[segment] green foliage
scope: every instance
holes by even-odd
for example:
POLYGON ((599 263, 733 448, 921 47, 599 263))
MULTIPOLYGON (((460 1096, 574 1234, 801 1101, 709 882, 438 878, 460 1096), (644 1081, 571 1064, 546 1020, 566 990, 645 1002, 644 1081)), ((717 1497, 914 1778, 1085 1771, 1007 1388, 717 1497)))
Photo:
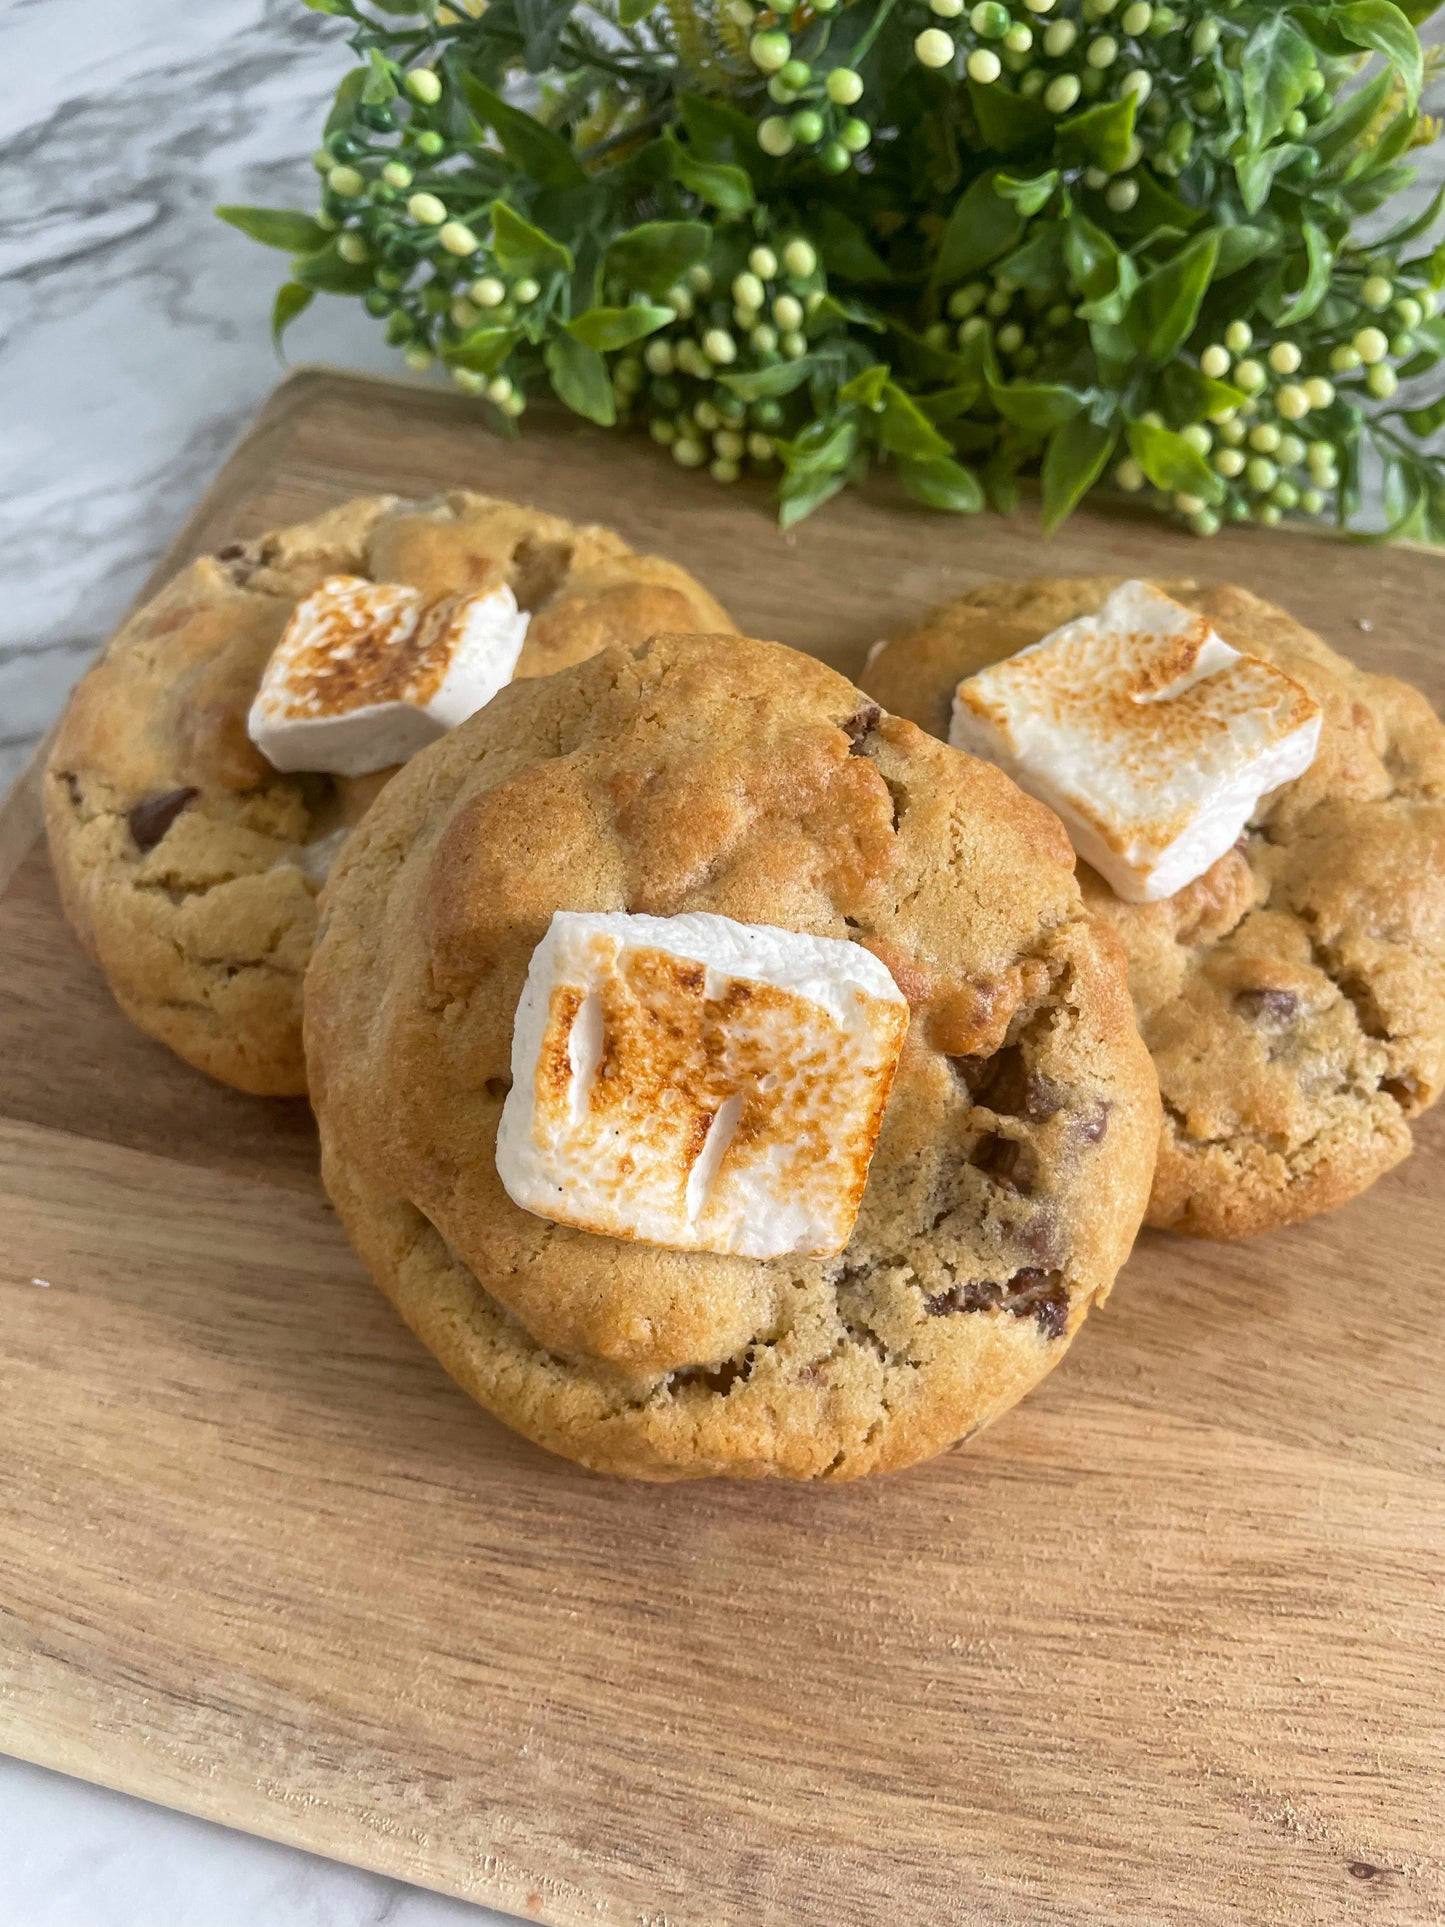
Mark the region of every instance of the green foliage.
POLYGON ((1367 243, 1356 230, 1411 179, 1410 150, 1437 131, 1418 111, 1427 65, 1416 29, 1435 9, 1421 0, 1172 0, 1168 7, 1062 0, 1041 14, 1019 1, 938 16, 924 0, 846 0, 739 18, 723 0, 490 0, 303 0, 350 25, 353 54, 321 133, 316 213, 229 206, 216 211, 250 238, 294 257, 272 317, 275 340, 318 292, 361 298, 414 369, 437 361, 498 431, 512 433, 530 398, 550 394, 594 423, 643 425, 678 462, 730 483, 745 465, 776 479, 781 519, 790 526, 881 463, 916 502, 960 514, 1015 505, 1021 476, 1039 474, 1046 527, 1055 528, 1110 472, 1206 533, 1221 521, 1327 511, 1351 523, 1371 467, 1381 470, 1389 533, 1445 537, 1445 471, 1428 443, 1445 430, 1442 197, 1367 243))

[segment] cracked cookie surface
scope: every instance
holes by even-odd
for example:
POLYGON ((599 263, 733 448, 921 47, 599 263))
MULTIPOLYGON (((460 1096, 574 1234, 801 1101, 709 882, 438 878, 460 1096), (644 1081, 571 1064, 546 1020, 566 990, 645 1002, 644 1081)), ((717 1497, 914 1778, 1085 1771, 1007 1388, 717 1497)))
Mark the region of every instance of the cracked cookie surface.
POLYGON ((377 1282, 456 1379, 479 1401, 538 1443, 598 1469, 653 1478, 719 1475, 845 1478, 925 1458, 997 1416, 1050 1370, 1127 1255, 1146 1200, 1158 1128, 1158 1091, 1129 1007, 1125 962, 1113 933, 1085 912, 1059 823, 999 773, 880 711, 831 668, 772 643, 672 636, 604 653, 544 683, 519 683, 397 775, 351 842, 330 885, 306 992, 307 1050, 328 1189, 377 1282), (852 1240, 841 1257, 769 1261, 651 1247, 561 1227, 514 1206, 495 1172, 495 1134, 508 1085, 514 1013, 532 952, 559 908, 671 915, 698 910, 864 944, 884 961, 911 1004, 911 1021, 852 1240))
POLYGON ((637 641, 665 627, 729 628, 727 614, 685 571, 660 558, 635 555, 616 534, 478 495, 458 492, 423 504, 376 496, 197 560, 124 625, 73 693, 45 774, 45 812, 52 860, 67 918, 132 1021, 201 1070, 249 1092, 291 1096, 305 1091, 300 985, 315 933, 317 896, 333 858, 390 772, 353 779, 279 774, 250 742, 245 722, 263 670, 296 603, 329 575, 347 573, 416 586, 432 599, 480 584, 499 562, 531 623, 516 676, 542 677, 611 643, 637 641))
MULTIPOLYGON (((1237 587, 1160 582, 1166 594, 1204 613, 1228 644, 1276 664, 1311 692, 1325 712, 1319 753, 1308 773, 1262 798, 1239 845, 1174 897, 1151 904, 1125 904, 1083 863, 1079 869, 1086 900, 1115 926, 1128 949, 1133 1000, 1159 1075, 1165 1115, 1149 1223, 1209 1237, 1246 1236, 1315 1215, 1358 1194, 1411 1150, 1409 1119, 1437 1100, 1445 1074, 1445 729, 1419 690, 1357 668, 1278 608, 1237 587)), ((892 640, 873 659, 863 679, 878 700, 944 738, 957 681, 1099 606, 1117 578, 991 583, 938 610, 919 631, 892 640)))

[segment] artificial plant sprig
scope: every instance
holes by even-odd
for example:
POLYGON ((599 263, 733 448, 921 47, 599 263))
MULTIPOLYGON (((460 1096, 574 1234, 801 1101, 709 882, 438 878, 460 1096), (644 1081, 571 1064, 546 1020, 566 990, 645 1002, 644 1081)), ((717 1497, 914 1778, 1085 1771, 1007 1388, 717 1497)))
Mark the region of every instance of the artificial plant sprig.
POLYGON ((1050 527, 1098 485, 1145 493, 1203 535, 1229 520, 1359 514, 1366 470, 1381 470, 1390 533, 1445 538, 1445 469, 1428 444, 1445 422, 1445 396, 1418 392, 1445 356, 1445 244, 1429 244, 1445 199, 1367 241, 1361 227, 1415 178, 1409 151, 1438 132, 1419 107, 1428 64, 1416 29, 1434 5, 1383 0, 800 0, 609 0, 585 8, 570 0, 305 0, 350 22, 358 63, 344 76, 316 155, 322 199, 315 215, 231 206, 222 216, 296 259, 274 309, 277 337, 318 292, 359 296, 415 370, 440 364, 497 429, 513 434, 530 398, 549 391, 595 423, 638 423, 679 463, 728 484, 750 469, 775 476, 785 524, 885 462, 917 500, 956 512, 1013 505, 1019 475, 1037 469, 1050 527))

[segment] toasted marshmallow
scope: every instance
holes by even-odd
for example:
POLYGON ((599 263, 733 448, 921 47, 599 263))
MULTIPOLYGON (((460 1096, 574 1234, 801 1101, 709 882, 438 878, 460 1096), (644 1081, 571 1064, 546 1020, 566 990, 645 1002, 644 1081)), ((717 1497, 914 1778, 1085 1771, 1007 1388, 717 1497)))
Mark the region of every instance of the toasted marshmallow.
POLYGON ((883 963, 856 944, 698 913, 672 917, 558 912, 533 957, 514 1023, 511 1089, 501 1115, 495 1156, 502 1183, 515 1204, 546 1219, 616 1238, 758 1258, 836 1254, 850 1238, 908 1021, 908 1006, 883 963))
POLYGON ((511 678, 530 622, 506 583, 427 606, 416 588, 347 576, 328 577, 297 606, 268 663, 248 718, 248 734, 275 768, 285 771, 317 771, 355 777, 400 763, 480 709, 511 678))
POLYGON ((1276 666, 1232 649, 1203 617, 1136 579, 1109 594, 1099 613, 1066 624, 1038 643, 960 682, 954 700, 949 743, 999 765, 1023 788, 1053 808, 1067 826, 1076 850, 1125 900, 1139 902, 1169 897, 1201 874, 1235 843, 1262 796, 1305 773, 1317 753, 1323 712, 1308 692, 1276 666))

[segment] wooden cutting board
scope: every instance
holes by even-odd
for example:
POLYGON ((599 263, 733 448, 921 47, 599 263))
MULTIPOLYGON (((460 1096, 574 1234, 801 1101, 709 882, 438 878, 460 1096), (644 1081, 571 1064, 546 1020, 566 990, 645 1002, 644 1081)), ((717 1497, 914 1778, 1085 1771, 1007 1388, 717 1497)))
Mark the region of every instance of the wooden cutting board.
MULTIPOLYGON (((62 926, 25 788, 0 827, 13 867, 0 918, 0 1746, 32 1760, 287 1841, 566 1927, 937 1927, 938 1923, 1422 1924, 1445 1915, 1445 1297, 1445 1114, 1426 1124, 1414 1160, 1336 1216, 1238 1248, 1146 1236, 1111 1300, 1040 1393, 970 1446, 909 1473, 850 1487, 633 1486, 587 1475, 515 1439, 465 1400, 371 1290, 319 1189, 305 1107, 247 1099, 207 1083, 126 1026, 62 926)), ((501 446, 441 394, 307 371, 278 391, 164 563, 379 486, 414 494, 463 483, 614 523, 633 541, 688 560, 752 631, 809 647, 850 669, 881 631, 989 574, 1207 571, 1280 598, 1345 650, 1445 692, 1437 559, 1235 532, 1206 546, 1142 520, 1079 518, 1047 546, 1030 519, 963 521, 849 499, 784 538, 759 491, 722 492, 635 443, 556 421, 501 446)))

